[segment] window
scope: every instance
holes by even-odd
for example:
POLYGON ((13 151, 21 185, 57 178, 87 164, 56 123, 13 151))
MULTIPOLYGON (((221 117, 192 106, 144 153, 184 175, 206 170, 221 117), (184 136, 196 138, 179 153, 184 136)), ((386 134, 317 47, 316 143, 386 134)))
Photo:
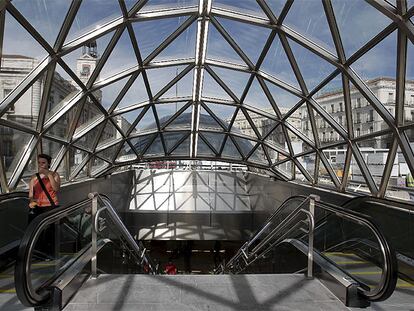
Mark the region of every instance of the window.
POLYGON ((330 140, 334 140, 334 133, 332 130, 330 133, 330 140))
POLYGON ((374 111, 372 110, 371 109, 368 113, 368 120, 366 121, 370 122, 373 122, 374 120, 374 111))
POLYGON ((361 98, 357 98, 356 101, 356 106, 357 108, 361 108, 361 98))
POLYGON ((338 118, 338 122, 342 127, 343 125, 343 116, 339 116, 338 118))
POLYGON ((323 132, 322 135, 322 140, 325 141, 325 132, 323 132))
POLYGON ((335 104, 331 104, 331 112, 334 113, 335 112, 334 105, 335 104))
POLYGON ((372 125, 369 129, 369 133, 373 133, 373 128, 372 125))
POLYGON ((339 104, 339 111, 342 112, 343 112, 343 104, 341 101, 339 104))
POLYGON ((358 113, 356 113, 356 118, 355 123, 361 123, 361 115, 358 111, 358 113))
POLYGON ((412 109, 411 114, 411 120, 414 120, 414 112, 412 109))
POLYGON ((357 128, 356 131, 356 136, 360 136, 361 133, 360 128, 357 128))
POLYGON ((393 102, 394 100, 394 93, 393 92, 389 92, 388 95, 388 100, 389 102, 393 102))
POLYGON ((411 95, 410 96, 410 104, 414 104, 414 94, 413 94, 411 95))

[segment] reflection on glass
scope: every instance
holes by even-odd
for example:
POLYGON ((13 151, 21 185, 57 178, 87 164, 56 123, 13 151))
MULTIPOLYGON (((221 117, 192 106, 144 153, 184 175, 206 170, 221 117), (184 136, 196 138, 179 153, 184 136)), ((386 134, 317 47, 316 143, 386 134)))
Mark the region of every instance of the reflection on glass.
POLYGON ((30 275, 33 287, 36 290, 46 282, 61 273, 61 269, 69 262, 74 260, 81 252, 84 247, 90 245, 91 241, 91 227, 90 206, 85 206, 74 211, 67 216, 53 223, 48 223, 40 232, 34 245, 34 250, 30 262, 30 275))

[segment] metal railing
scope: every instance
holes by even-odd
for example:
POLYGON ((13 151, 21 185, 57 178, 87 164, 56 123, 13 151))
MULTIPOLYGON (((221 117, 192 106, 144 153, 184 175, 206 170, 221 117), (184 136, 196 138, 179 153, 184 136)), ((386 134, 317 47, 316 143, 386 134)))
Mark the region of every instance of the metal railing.
MULTIPOLYGON (((32 307, 41 306, 50 301, 52 297, 53 285, 57 283, 61 284, 65 283, 69 284, 71 279, 73 279, 79 274, 83 267, 71 268, 78 265, 80 258, 84 263, 92 262, 91 273, 92 277, 96 277, 97 273, 97 264, 96 260, 98 252, 108 241, 108 239, 102 238, 98 239, 98 234, 100 230, 98 223, 105 221, 102 213, 106 210, 111 221, 115 225, 123 239, 128 245, 130 250, 135 253, 134 256, 138 264, 146 264, 149 273, 155 274, 155 268, 142 243, 135 241, 124 225, 107 197, 92 192, 87 199, 67 207, 61 207, 40 215, 30 223, 21 241, 18 252, 15 268, 15 283, 16 293, 19 299, 25 306, 32 307), (56 270, 48 279, 38 286, 35 287, 32 282, 32 262, 34 257, 36 244, 41 234, 48 226, 52 226, 59 221, 76 213, 81 210, 91 216, 91 223, 88 228, 90 242, 77 251, 75 255, 56 270), (88 256, 88 261, 84 258, 88 256), (101 243, 104 239, 105 243, 101 243)), ((63 222, 60 226, 64 226, 63 222)))
POLYGON ((394 291, 398 277, 397 259, 395 254, 384 235, 371 218, 365 215, 336 206, 318 201, 319 197, 311 195, 307 197, 301 197, 302 201, 287 216, 283 217, 282 213, 292 200, 292 198, 285 201, 270 217, 265 223, 261 230, 242 246, 239 250, 228 262, 217 269, 215 273, 240 273, 259 259, 264 257, 270 251, 287 240, 289 236, 297 230, 308 235, 308 256, 307 277, 313 277, 313 265, 315 217, 315 207, 335 215, 340 218, 360 225, 370 230, 378 242, 382 260, 382 272, 379 284, 375 289, 368 289, 361 286, 358 289, 359 293, 369 301, 381 301, 387 299, 394 291), (306 220, 300 219, 304 215, 306 216, 306 220))

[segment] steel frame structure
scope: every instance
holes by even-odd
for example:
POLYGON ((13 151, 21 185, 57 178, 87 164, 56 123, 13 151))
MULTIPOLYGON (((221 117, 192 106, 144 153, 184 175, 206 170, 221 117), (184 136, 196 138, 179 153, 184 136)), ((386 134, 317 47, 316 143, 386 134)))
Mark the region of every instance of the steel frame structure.
POLYGON ((197 6, 193 5, 164 9, 142 10, 149 0, 139 0, 128 9, 124 0, 118 0, 122 15, 91 31, 65 44, 69 32, 82 4, 82 0, 73 0, 54 44, 50 45, 13 4, 12 0, 1 0, 0 5, 0 46, 3 46, 6 11, 49 53, 0 104, 0 124, 32 135, 15 169, 8 178, 1 162, 0 183, 3 193, 15 189, 33 155, 41 151, 43 137, 62 146, 53 164, 53 170, 65 164, 66 154, 75 147, 88 155, 71 172, 66 162, 67 180, 74 180, 80 172, 86 170, 87 176, 98 176, 118 167, 146 161, 183 159, 187 160, 204 159, 240 163, 266 170, 284 180, 295 179, 295 166, 311 184, 318 185, 319 164, 324 166, 337 191, 346 191, 352 157, 357 163, 373 196, 384 197, 397 151, 402 151, 410 171, 414 176, 414 156, 406 131, 411 126, 404 123, 403 115, 407 60, 407 46, 414 43, 414 26, 411 19, 414 14, 414 8, 408 9, 406 0, 396 0, 396 7, 384 0, 365 0, 370 6, 390 19, 389 25, 347 59, 331 0, 322 0, 324 12, 319 13, 325 15, 336 50, 336 55, 287 26, 284 21, 294 1, 287 0, 278 18, 265 0, 256 0, 263 12, 263 16, 233 11, 216 5, 210 0, 199 0, 197 6), (397 31, 396 113, 395 118, 376 97, 352 68, 353 64, 393 32, 397 31), (82 46, 112 32, 112 36, 88 82, 84 85, 62 58, 82 46), (186 20, 157 46, 144 60, 134 32, 134 23, 182 16, 186 20), (8 110, 43 74, 45 78, 44 87, 37 124, 34 129, 2 118, 8 110), (360 92, 388 126, 387 130, 357 137, 353 130, 350 82, 360 92), (265 44, 256 62, 251 59, 221 24, 219 18, 261 27, 270 31, 265 44), (387 134, 392 135, 393 140, 379 188, 374 180, 357 145, 358 142, 387 134), (307 86, 290 43, 294 42, 334 66, 336 70, 310 91, 307 86), (347 121, 347 125, 344 129, 314 98, 321 89, 337 77, 341 77, 347 121), (78 86, 79 91, 50 116, 46 119, 46 112, 54 74, 59 64, 78 86), (128 34, 137 60, 137 65, 124 70, 104 79, 98 79, 100 73, 123 34, 128 34), (265 72, 261 68, 275 38, 280 40, 299 87, 287 83, 265 72), (155 58, 194 23, 197 28, 194 57, 161 61, 155 58), (208 57, 207 52, 209 29, 213 26, 245 64, 235 64, 208 57), (183 66, 184 68, 155 94, 147 74, 151 69, 183 66), (236 95, 216 71, 216 67, 246 73, 249 77, 241 96, 236 95), (116 108, 138 76, 143 78, 148 101, 135 103, 123 108, 116 108), (276 113, 272 114, 244 102, 255 78, 276 113), (347 147, 343 178, 338 179, 323 150, 341 145, 347 147), (125 78, 129 79, 110 107, 105 109, 93 93, 125 78), (285 116, 280 112, 278 104, 269 89, 268 84, 274 85, 299 98, 298 102, 285 116), (174 129, 174 133, 181 132, 183 136, 171 146, 167 146, 165 135, 172 132, 168 127, 190 107, 192 112, 191 124, 188 128, 174 129), (317 130, 315 113, 319 115, 341 136, 341 141, 322 146, 317 130), (297 109, 307 106, 313 138, 308 138, 288 121, 297 109), (192 95, 186 97, 166 98, 162 97, 187 75, 193 73, 192 95), (203 80, 207 72, 228 95, 229 100, 203 96, 203 80), (59 138, 48 134, 48 130, 73 109, 77 109, 66 137, 59 138), (76 127, 84 105, 91 105, 102 115, 79 131, 76 127), (183 103, 182 107, 171 116, 164 124, 160 123, 156 106, 170 103, 183 103), (217 103, 236 108, 227 126, 209 107, 209 103, 217 103), (253 137, 231 130, 239 111, 243 114, 257 137, 253 137), (125 133, 121 129, 113 117, 129 112, 139 110, 140 114, 125 133), (156 126, 152 131, 137 134, 133 130, 150 110, 154 115, 156 126), (266 117, 274 123, 272 130, 262 136, 251 118, 251 113, 266 117), (114 127, 122 136, 108 144, 99 146, 99 139, 107 125, 114 127), (200 129, 200 109, 206 110, 221 128, 217 129, 200 129), (288 134, 292 132, 312 148, 299 154, 295 154, 288 134), (266 138, 278 128, 285 137, 287 149, 269 143, 266 138), (297 158, 315 153, 315 173, 310 175, 297 158), (75 144, 78 140, 96 130, 96 136, 90 149, 75 144), (225 136, 219 148, 215 147, 203 133, 221 133, 225 136), (240 154, 240 161, 227 156, 222 153, 228 143, 234 144, 240 154), (133 152, 134 159, 121 162, 115 160, 125 145, 133 152), (147 157, 145 153, 155 141, 161 143, 163 154, 147 157), (209 147, 214 155, 210 157, 196 153, 200 141, 209 147), (145 137, 150 137, 142 150, 136 150, 131 140, 145 137), (259 147, 264 153, 267 162, 260 163, 250 160, 259 147), (174 151, 189 140, 190 149, 187 155, 174 155, 174 151), (244 152, 237 141, 244 138, 254 144, 249 152, 244 152), (289 161, 291 165, 291 173, 280 170, 279 166, 289 161), (98 170, 92 171, 93 161, 100 161, 105 164, 98 170), (110 160, 102 155, 102 151, 114 149, 110 160), (270 152, 276 152, 282 156, 281 160, 272 159, 270 152))

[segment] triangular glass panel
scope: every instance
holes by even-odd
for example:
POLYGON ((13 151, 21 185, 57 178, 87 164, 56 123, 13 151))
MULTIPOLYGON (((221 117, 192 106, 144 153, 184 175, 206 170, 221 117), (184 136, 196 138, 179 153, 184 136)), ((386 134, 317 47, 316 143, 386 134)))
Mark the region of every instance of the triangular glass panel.
POLYGON ((206 56, 207 59, 216 59, 224 61, 238 64, 243 65, 247 65, 240 57, 228 42, 224 38, 213 24, 209 24, 209 29, 206 56))
MULTIPOLYGON (((275 127, 278 122, 263 115, 259 114, 256 113, 246 109, 245 113, 249 115, 252 120, 253 123, 257 129, 261 137, 265 136, 268 133, 275 127)), ((275 114, 273 113, 274 118, 276 118, 275 114)))
POLYGON ((166 132, 163 134, 165 142, 167 148, 167 152, 170 153, 177 143, 187 135, 189 134, 186 132, 166 132))
MULTIPOLYGON (((13 95, 18 97, 18 98, 1 117, 1 119, 9 121, 28 128, 34 129, 37 125, 39 113, 42 98, 43 84, 42 86, 44 75, 42 75, 38 80, 34 81, 32 86, 27 90, 23 93, 13 95)), ((12 92, 14 88, 19 83, 14 83, 9 80, 14 80, 14 77, 3 80, 4 86, 2 83, 3 92, 0 92, 0 94, 6 97, 12 92), (13 85, 9 85, 9 81, 13 83, 13 85)))
POLYGON ((117 156, 118 151, 120 148, 122 143, 118 143, 114 145, 103 150, 98 152, 97 155, 101 157, 110 162, 112 162, 115 157, 116 156, 117 156))
POLYGON ((236 108, 235 106, 218 104, 210 103, 206 103, 206 105, 214 114, 217 117, 221 120, 225 128, 229 129, 229 124, 234 115, 236 108))
POLYGON ((318 179, 318 183, 320 186, 324 186, 331 187, 329 188, 335 187, 334 182, 333 182, 331 177, 328 172, 328 170, 321 159, 320 158, 319 163, 318 179))
POLYGON ((83 98, 79 97, 80 91, 65 70, 58 64, 54 73, 53 82, 50 90, 45 117, 45 120, 47 120, 55 114, 59 110, 66 106, 70 103, 75 99, 79 102, 83 102, 83 98))
POLYGON ((282 114, 285 114, 301 100, 301 98, 287 91, 280 87, 279 87, 272 83, 266 81, 266 85, 270 92, 279 109, 282 114))
POLYGON ((65 0, 58 0, 52 2, 38 1, 13 0, 13 4, 19 11, 44 38, 49 44, 53 47, 55 41, 66 14, 70 6, 70 2, 65 0))
MULTIPOLYGON (((81 165, 84 160, 88 155, 88 153, 76 148, 70 147, 67 152, 65 156, 67 157, 67 164, 69 164, 69 170, 71 176, 77 168, 81 165)), ((86 175, 86 166, 83 167, 84 172, 83 175, 86 175)))
POLYGON ((357 145, 362 154, 364 160, 377 186, 379 186, 381 182, 381 179, 384 173, 385 166, 389 153, 389 151, 393 143, 394 138, 392 134, 386 134, 388 135, 376 136, 376 137, 360 141, 357 141, 357 145))
MULTIPOLYGON (((366 81, 370 79, 377 79, 380 77, 389 77, 390 82, 394 81, 395 77, 397 60, 397 32, 396 30, 384 39, 367 52, 365 53, 355 62, 351 66, 362 79, 366 81), (377 65, 381 63, 381 67, 377 65)), ((395 93, 395 83, 389 83, 386 88, 391 90, 395 93)))
POLYGON ((135 127, 131 134, 134 134, 158 129, 156 121, 154 116, 152 107, 149 107, 149 108, 144 115, 139 121, 135 127))
MULTIPOLYGON (((368 101, 358 90, 350 81, 351 91, 352 119, 353 123, 354 137, 358 137, 364 135, 370 134, 385 130, 390 130, 389 126, 368 101)), ((383 83, 383 79, 377 79, 370 81, 367 85, 372 89, 376 89, 374 95, 378 98, 383 96, 380 91, 381 89, 378 87, 383 83)), ((391 115, 394 115, 394 107, 387 107, 391 115)), ((395 99, 395 94, 388 94, 393 102, 395 99)))
POLYGON ((313 90, 322 80, 332 73, 336 68, 325 60, 315 54, 309 50, 303 47, 292 40, 288 39, 291 48, 294 55, 300 71, 306 84, 309 91, 313 90))
POLYGON ((289 160, 275 166, 276 169, 281 172, 289 179, 291 179, 293 178, 292 171, 292 167, 294 167, 294 163, 290 160, 289 160))
MULTIPOLYGON (((114 34, 114 32, 109 32, 111 33, 106 34, 63 56, 62 55, 62 59, 67 65, 79 78, 82 82, 86 85, 94 71, 97 65, 100 60, 101 55, 107 47, 110 41, 114 34)), ((59 73, 62 74, 62 70, 58 70, 59 73)))
POLYGON ((53 137, 61 140, 68 141, 71 139, 68 136, 72 125, 75 121, 75 117, 79 108, 78 106, 75 106, 58 119, 46 132, 46 136, 53 137))
POLYGON ((247 105, 257 108, 258 108, 269 113, 275 114, 274 110, 263 90, 263 89, 255 77, 250 87, 246 97, 244 100, 244 104, 247 105))
MULTIPOLYGON (((316 155, 315 153, 311 153, 304 156, 298 157, 297 159, 306 171, 308 172, 312 179, 314 179, 315 173, 315 169, 316 155)), ((296 166, 296 180, 298 180, 302 182, 309 182, 309 181, 304 175, 300 169, 296 166)))
POLYGON ((115 74, 138 65, 137 58, 127 29, 125 29, 123 33, 119 39, 114 47, 100 72, 100 77, 96 80, 102 80, 115 74))
POLYGON ((248 161, 254 162, 257 163, 264 165, 269 165, 269 163, 266 157, 262 146, 260 144, 259 146, 248 159, 248 161))
POLYGON ((190 154, 190 137, 188 137, 170 154, 173 156, 189 156, 190 154))
POLYGON ((91 172, 92 170, 92 176, 93 176, 98 173, 105 169, 105 168, 109 167, 110 164, 107 162, 98 157, 94 157, 91 161, 92 165, 91 172))
POLYGON ((148 94, 143 79, 142 75, 139 75, 132 84, 127 91, 118 104, 116 109, 115 110, 115 111, 121 108, 127 107, 136 104, 144 102, 149 100, 148 94))
POLYGON ((102 121, 105 119, 105 116, 99 108, 88 98, 82 108, 82 112, 81 112, 76 126, 75 135, 82 131, 87 127, 102 121))
POLYGON ((126 140, 123 146, 122 146, 120 151, 115 161, 118 162, 122 162, 131 161, 137 159, 137 156, 134 151, 128 143, 126 140))
MULTIPOLYGON (((21 176, 18 184, 16 188, 19 189, 28 189, 29 187, 29 183, 32 175, 33 176, 36 172, 37 174, 37 153, 33 152, 29 160, 26 164, 23 170, 22 176, 21 176)), ((6 175, 7 180, 9 181, 10 176, 6 175)), ((16 159, 20 160, 19 158, 16 159)))
POLYGON ((222 157, 225 158, 230 158, 240 160, 242 160, 242 157, 239 152, 235 145, 230 137, 231 136, 228 136, 222 153, 222 157))
POLYGON ((287 130, 289 136, 293 151, 295 155, 312 149, 311 146, 298 136, 294 133, 288 129, 287 130))
POLYGON ((404 124, 408 125, 414 123, 414 92, 407 92, 407 90, 414 88, 414 45, 408 39, 406 68, 405 95, 404 107, 403 111, 404 115, 404 124))
POLYGON ((345 2, 341 0, 333 0, 332 4, 341 38, 344 47, 345 53, 348 58, 392 22, 387 17, 386 16, 369 4, 363 1, 355 0, 350 0, 345 2), (368 27, 366 23, 367 20, 371 21, 368 27))
MULTIPOLYGON (((176 83, 163 94, 162 94, 160 98, 173 98, 184 97, 188 97, 192 96, 192 88, 193 84, 194 70, 191 70, 183 77, 176 83)), ((176 75, 178 75, 179 71, 177 67, 176 68, 176 75)))
POLYGON ((145 148, 148 144, 153 139, 156 134, 152 134, 150 135, 146 135, 137 137, 130 139, 130 142, 131 144, 138 154, 142 154, 145 148))
POLYGON ((240 98, 244 91, 246 87, 248 81, 250 77, 250 74, 239 71, 226 69, 225 68, 217 67, 211 67, 213 70, 219 77, 230 89, 238 98, 240 98))
POLYGON ((345 103, 343 91, 341 75, 339 75, 332 80, 318 92, 314 98, 319 104, 319 105, 325 109, 344 130, 347 131, 347 120, 345 110, 345 103))
POLYGON ((110 84, 103 87, 93 92, 93 94, 96 99, 101 98, 100 102, 103 107, 108 111, 110 107, 112 107, 120 92, 123 88, 130 77, 127 77, 110 84))
POLYGON ((271 146, 287 151, 288 150, 287 145, 287 141, 283 131, 283 129, 281 125, 279 125, 265 138, 265 142, 271 146))
POLYGON ((105 125, 105 127, 99 139, 97 147, 101 148, 106 145, 108 145, 117 140, 122 138, 121 134, 112 123, 109 119, 105 125))
POLYGON ((169 44, 161 53, 154 58, 154 61, 163 61, 175 59, 180 59, 195 58, 195 48, 196 44, 195 43, 196 39, 197 23, 193 22, 189 27, 169 44))
POLYGON ((142 59, 144 60, 171 34, 188 18, 186 17, 174 17, 172 18, 167 18, 144 21, 133 23, 132 24, 141 54, 142 59))
MULTIPOLYGON (((342 141, 344 141, 344 139, 334 127, 329 124, 327 120, 314 109, 312 109, 314 114, 316 125, 318 129, 318 132, 320 144, 323 147, 330 144, 335 143, 342 141)), ((322 108, 330 114, 330 111, 331 107, 327 105, 323 105, 322 108)), ((338 127, 338 125, 335 121, 335 126, 338 127)))
POLYGON ((180 8, 193 6, 198 6, 199 3, 198 0, 186 0, 174 1, 156 0, 152 0, 150 1, 149 1, 143 6, 139 12, 146 12, 150 11, 167 9, 180 8))
POLYGON ((84 0, 81 4, 72 25, 67 37, 66 42, 70 41, 83 35, 93 30, 96 30, 102 27, 102 26, 115 19, 122 16, 121 10, 117 1, 108 1, 100 2, 98 6, 95 0, 84 0))
POLYGON ((41 145, 42 147, 41 152, 49 155, 54 156, 58 155, 63 146, 63 144, 61 144, 52 140, 42 137, 41 141, 41 145))
MULTIPOLYGON (((39 64, 39 62, 48 54, 43 48, 6 10, 5 18, 3 44, 2 47, 1 68, 6 71, 10 68, 16 68, 16 65, 19 66, 19 62, 22 63, 24 73, 25 70, 28 73, 39 64)), ((21 77, 22 80, 25 77, 21 77)))
POLYGON ((255 146, 257 144, 254 141, 239 137, 235 136, 233 136, 242 153, 245 158, 255 146))
POLYGON ((271 9, 274 15, 278 18, 281 12, 287 1, 285 0, 275 0, 271 1, 266 2, 271 9))
POLYGON ((350 192, 361 192, 365 194, 370 194, 370 190, 367 184, 364 176, 353 154, 352 154, 350 167, 347 181, 346 190, 350 192))
POLYGON ((202 96, 205 98, 216 98, 229 100, 233 100, 231 96, 221 87, 207 71, 206 72, 205 70, 204 75, 202 90, 202 96))
POLYGON ((226 30, 252 62, 256 63, 262 51, 271 31, 267 28, 255 26, 251 24, 234 21, 230 19, 218 18, 217 19, 220 23, 226 30))
POLYGON ((113 116, 112 118, 116 124, 120 127, 122 132, 127 135, 127 132, 130 128, 131 126, 141 114, 144 108, 138 108, 119 115, 113 116))
POLYGON ((201 137, 199 137, 198 142, 197 151, 197 155, 202 156, 215 157, 216 155, 212 149, 205 143, 201 137))
MULTIPOLYGON (((258 138, 253 129, 253 128, 247 119, 245 115, 241 109, 240 108, 235 119, 232 127, 230 131, 231 133, 238 134, 243 134, 257 139, 258 138)), ((261 128, 261 120, 257 120, 255 125, 257 125, 261 128)))
POLYGON ((6 126, 0 125, 0 145, 7 148, 0 148, 0 154, 4 169, 7 178, 11 177, 11 174, 19 163, 23 154, 27 147, 33 136, 29 134, 6 126))
MULTIPOLYGON (((160 127, 161 127, 169 121, 173 115, 181 109, 187 103, 177 102, 175 103, 155 104, 156 109, 158 118, 160 123, 160 127)), ((191 119, 192 115, 187 113, 186 115, 180 115, 181 117, 179 121, 180 122, 182 122, 183 127, 191 127, 191 119)))
POLYGON ((201 132, 201 133, 203 136, 217 152, 218 153, 220 152, 221 148, 225 136, 226 135, 222 133, 210 132, 201 132))
POLYGON ((155 140, 154 140, 146 151, 144 155, 145 156, 164 156, 165 154, 160 136, 159 134, 155 140))
MULTIPOLYGON (((182 112, 179 116, 166 126, 166 129, 190 129, 192 124, 192 119, 191 121, 192 115, 192 111, 193 107, 189 106, 187 109, 182 112)), ((178 111, 178 106, 174 108, 174 111, 178 111)), ((200 116, 200 125, 201 123, 201 114, 200 116)))
POLYGON ((266 150, 267 154, 268 154, 270 159, 272 163, 272 164, 280 161, 286 158, 285 156, 281 154, 277 151, 276 150, 265 145, 262 146, 264 146, 264 150, 266 150))
POLYGON ((276 36, 273 41, 271 46, 260 68, 263 71, 295 87, 299 88, 299 85, 295 75, 285 51, 280 41, 279 37, 276 36))
POLYGON ((87 150, 92 151, 96 143, 99 134, 104 124, 102 123, 94 128, 77 140, 74 144, 74 146, 82 148, 87 150))
POLYGON ((290 8, 288 13, 284 21, 284 23, 301 34, 305 37, 313 41, 333 54, 336 54, 335 46, 332 37, 329 25, 325 14, 320 13, 325 11, 322 2, 316 1, 299 0, 294 2, 290 8))
MULTIPOLYGON (((147 70, 146 71, 150 85, 153 96, 154 96, 160 91, 172 80, 181 73, 186 66, 175 66, 173 67, 164 67, 147 70)), ((183 89, 187 90, 187 87, 183 89)))
POLYGON ((225 0, 214 0, 214 6, 217 7, 221 8, 234 12, 238 12, 250 15, 253 15, 262 17, 266 17, 265 13, 264 12, 259 5, 255 0, 246 0, 235 3, 231 1, 225 0))
POLYGON ((341 146, 330 149, 324 149, 323 152, 332 168, 339 181, 342 181, 344 174, 345 161, 347 152, 347 145, 341 145, 341 146))

